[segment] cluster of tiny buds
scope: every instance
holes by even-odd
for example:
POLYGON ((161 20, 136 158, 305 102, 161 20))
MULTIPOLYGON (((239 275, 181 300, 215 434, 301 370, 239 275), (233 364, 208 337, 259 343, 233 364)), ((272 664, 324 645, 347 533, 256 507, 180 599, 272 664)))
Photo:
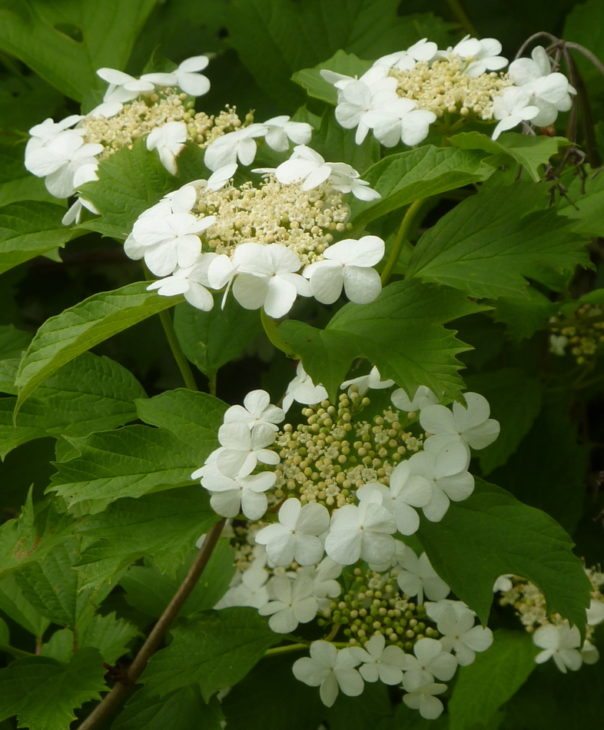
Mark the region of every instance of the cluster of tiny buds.
POLYGON ((206 242, 209 250, 219 254, 231 255, 241 242, 257 241, 265 244, 280 243, 296 253, 303 265, 309 264, 321 258, 326 248, 333 243, 334 237, 350 229, 350 208, 341 192, 337 191, 327 182, 316 188, 305 191, 296 186, 280 184, 274 177, 266 176, 256 188, 250 181, 237 187, 230 184, 218 190, 213 190, 206 186, 200 187, 194 213, 205 216, 214 215, 218 218, 206 235, 206 242))
POLYGON ((604 343, 604 309, 597 304, 584 303, 579 306, 570 317, 561 314, 551 317, 549 322, 550 338, 550 350, 554 355, 562 356, 569 354, 573 357, 578 365, 582 365, 593 360, 604 343))
POLYGON ((278 502, 288 497, 297 496, 302 503, 318 502, 330 508, 356 502, 356 490, 368 482, 387 483, 391 471, 407 454, 419 451, 423 439, 403 430, 397 411, 390 407, 366 420, 358 418, 359 414, 371 404, 370 398, 351 387, 350 393, 340 393, 336 406, 326 401, 302 409, 303 422, 295 426, 288 423, 283 426, 275 442, 281 461, 276 470, 277 476, 274 498, 278 502))
POLYGON ((410 70, 392 69, 389 74, 397 80, 397 92, 399 96, 417 102, 418 107, 428 110, 440 117, 447 113, 465 116, 473 115, 484 120, 491 119, 493 115, 493 100, 506 86, 511 86, 512 82, 507 75, 490 72, 474 77, 468 76, 465 72, 465 64, 460 58, 452 57, 438 59, 431 63, 425 62, 418 63, 410 70))
POLYGON ((381 634, 389 645, 395 645, 407 652, 411 652, 416 641, 422 638, 438 639, 440 635, 433 623, 427 618, 424 606, 418 604, 403 594, 398 587, 394 572, 379 573, 366 568, 354 567, 351 584, 340 597, 333 599, 318 620, 319 626, 327 629, 331 635, 343 635, 351 646, 361 645, 375 634, 381 634))
POLYGON ((88 116, 83 123, 86 142, 103 144, 104 150, 99 159, 105 158, 122 148, 130 148, 137 139, 145 137, 154 130, 170 122, 185 122, 188 140, 203 148, 218 137, 241 128, 244 123, 239 117, 234 107, 229 107, 215 115, 195 111, 193 99, 178 89, 164 88, 140 96, 124 105, 121 111, 115 115, 107 118, 102 116, 88 116))

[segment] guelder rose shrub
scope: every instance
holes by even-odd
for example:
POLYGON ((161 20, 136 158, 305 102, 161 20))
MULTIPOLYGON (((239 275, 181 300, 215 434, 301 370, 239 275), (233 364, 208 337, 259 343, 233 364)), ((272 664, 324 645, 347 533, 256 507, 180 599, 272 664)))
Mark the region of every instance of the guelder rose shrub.
POLYGON ((452 729, 537 727, 597 726, 600 624, 604 622, 604 575, 596 546, 603 526, 595 456, 603 434, 593 416, 604 382, 599 371, 604 333, 600 235, 604 235, 597 81, 604 68, 591 44, 590 17, 604 19, 595 1, 571 10, 564 40, 545 32, 530 35, 517 54, 494 37, 477 37, 463 8, 451 2, 456 24, 430 14, 398 15, 392 2, 333 3, 333 26, 321 4, 242 0, 211 10, 138 2, 46 7, 34 0, 21 9, 1 9, 0 50, 7 53, 6 82, 31 84, 30 103, 7 118, 6 180, 0 183, 0 266, 25 306, 15 323, 0 325, 0 446, 10 493, 0 532, 0 649, 7 660, 0 672, 0 720, 33 730, 70 728, 307 728, 435 726, 452 729), (40 305, 34 272, 84 266, 91 276, 96 263, 107 290, 72 280, 71 307, 40 305), (217 31, 223 18, 231 50, 225 53, 217 31), (194 17, 208 23, 196 39, 194 17), (324 44, 319 55, 302 38, 324 44))

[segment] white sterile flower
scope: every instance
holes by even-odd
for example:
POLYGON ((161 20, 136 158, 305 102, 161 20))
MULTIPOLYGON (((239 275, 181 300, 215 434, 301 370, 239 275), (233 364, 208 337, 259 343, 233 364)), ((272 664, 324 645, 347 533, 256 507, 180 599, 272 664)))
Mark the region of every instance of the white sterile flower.
POLYGON ((397 98, 396 91, 396 79, 388 75, 387 67, 374 66, 358 79, 352 79, 340 86, 338 94, 338 101, 335 111, 335 116, 340 126, 346 129, 356 128, 355 143, 362 144, 370 128, 364 119, 370 111, 381 108, 397 98))
POLYGON ((493 118, 499 121, 492 134, 492 139, 496 141, 502 132, 512 129, 522 122, 534 120, 537 116, 539 112, 538 107, 532 103, 532 98, 530 93, 521 87, 508 87, 503 89, 502 93, 496 96, 493 101, 493 118))
POLYGON ((376 493, 370 493, 357 505, 348 504, 335 510, 332 514, 331 522, 325 542, 325 551, 330 558, 342 565, 352 565, 361 558, 371 565, 389 564, 395 551, 396 542, 392 536, 396 529, 394 518, 382 503, 381 496, 376 493))
POLYGON ((416 412, 427 406, 438 402, 437 396, 426 386, 419 386, 416 391, 412 399, 410 399, 406 391, 402 388, 395 390, 391 396, 391 400, 394 406, 400 410, 407 412, 416 412))
POLYGON ((123 103, 133 100, 143 93, 148 93, 154 91, 154 84, 147 79, 142 78, 138 79, 122 71, 110 68, 101 68, 96 72, 99 77, 109 84, 103 98, 103 102, 123 103))
MULTIPOLYGON (((63 164, 54 171, 45 177, 45 185, 48 190, 54 197, 61 198, 69 197, 75 193, 76 189, 76 180, 81 180, 77 177, 78 170, 82 167, 86 167, 87 169, 98 164, 95 158, 103 149, 102 145, 93 143, 80 144, 76 147, 72 145, 70 150, 66 155, 63 164)), ((54 142, 58 142, 59 138, 54 142)))
POLYGON ((210 504, 216 513, 224 517, 232 518, 238 515, 240 511, 251 520, 258 520, 265 514, 268 504, 265 492, 274 486, 276 479, 275 473, 266 471, 258 474, 250 474, 252 469, 248 468, 237 470, 231 469, 225 474, 214 463, 204 469, 196 471, 191 477, 195 478, 203 470, 201 477, 201 485, 211 493, 210 504))
POLYGON ((443 649, 442 643, 438 640, 430 638, 422 638, 415 643, 413 649, 414 655, 405 654, 402 668, 407 676, 413 674, 417 676, 418 684, 432 682, 435 678, 441 681, 449 681, 455 673, 458 663, 454 656, 443 649))
POLYGON ((296 144, 306 144, 310 141, 312 134, 312 126, 308 123, 292 121, 288 115, 281 115, 262 122, 265 129, 265 141, 270 148, 276 151, 284 151, 288 150, 290 141, 296 144))
POLYGON ((448 687, 444 684, 431 682, 424 682, 422 678, 415 673, 410 673, 403 676, 403 689, 407 692, 403 696, 403 702, 412 709, 419 710, 420 715, 425 719, 436 719, 442 714, 444 707, 442 702, 435 696, 444 693, 448 687))
POLYGON ((187 128, 185 122, 169 122, 152 130, 146 140, 146 146, 148 150, 157 150, 160 160, 163 165, 171 174, 176 175, 177 171, 176 158, 184 147, 187 139, 187 128))
POLYGON ((229 422, 222 425, 219 429, 218 436, 221 447, 214 452, 216 467, 226 474, 242 471, 248 473, 256 466, 257 462, 272 465, 276 465, 280 460, 277 453, 267 448, 275 442, 275 432, 271 424, 259 423, 250 428, 247 423, 235 422, 229 422))
POLYGON ((413 534, 418 531, 420 521, 416 508, 425 508, 431 500, 433 492, 431 483, 424 477, 413 472, 408 462, 404 461, 397 465, 391 473, 389 481, 389 494, 391 501, 391 510, 396 522, 398 531, 405 536, 413 534))
POLYGON ((597 663, 599 659, 599 649, 588 640, 585 641, 581 649, 581 656, 582 660, 585 664, 590 665, 597 663))
POLYGON ((286 413, 294 402, 306 405, 314 405, 328 399, 328 392, 322 384, 315 384, 312 379, 305 371, 302 362, 299 362, 296 370, 296 375, 288 385, 283 400, 283 409, 286 413))
POLYGON ((250 607, 258 609, 266 605, 269 601, 269 594, 266 586, 269 575, 268 571, 264 568, 260 562, 254 561, 248 569, 238 576, 221 599, 214 607, 216 609, 226 608, 235 606, 250 607))
POLYGON ((533 635, 533 643, 542 650, 535 658, 536 663, 544 663, 551 658, 561 672, 566 673, 567 669, 574 671, 578 670, 582 664, 581 647, 581 639, 579 629, 575 626, 571 627, 566 621, 558 625, 549 624, 538 628, 533 635))
POLYGON ((208 288, 209 284, 207 274, 210 263, 215 254, 209 253, 199 257, 197 262, 190 267, 178 268, 172 275, 154 282, 147 287, 148 290, 157 290, 159 295, 166 296, 184 295, 185 300, 194 307, 202 311, 208 311, 212 309, 214 302, 213 297, 208 288))
POLYGON ((530 93, 530 103, 538 107, 538 114, 532 117, 532 122, 538 126, 546 126, 553 123, 557 117, 559 111, 568 111, 572 105, 571 94, 577 94, 575 90, 563 74, 556 72, 552 73, 552 66, 549 56, 543 47, 538 46, 532 50, 531 59, 525 58, 518 59, 511 64, 509 71, 510 77, 515 84, 523 90, 530 93))
POLYGON ((469 462, 468 450, 465 444, 459 441, 442 444, 438 442, 426 443, 424 451, 415 454, 406 462, 412 474, 424 478, 430 484, 431 490, 430 501, 421 509, 428 520, 435 522, 442 520, 448 509, 451 501, 463 501, 472 494, 474 487, 474 477, 466 470, 469 462))
MULTIPOLYGON (((93 203, 84 198, 79 194, 75 201, 62 218, 63 225, 69 225, 73 223, 79 224, 81 218, 82 210, 85 208, 95 214, 100 213, 93 203)), ((79 166, 75 172, 73 178, 73 184, 76 189, 85 183, 98 180, 97 170, 99 164, 95 161, 79 166)))
POLYGON ((251 164, 256 156, 257 148, 256 138, 266 135, 266 127, 261 124, 255 123, 219 137, 209 144, 205 151, 204 160, 205 165, 212 171, 216 171, 228 165, 239 163, 246 166, 251 164))
POLYGON ((341 390, 348 389, 349 393, 350 393, 353 386, 359 394, 364 395, 369 389, 385 389, 394 385, 394 381, 390 379, 382 380, 381 376, 377 367, 373 366, 367 375, 362 376, 345 381, 340 386, 341 390))
POLYGON ((426 432, 435 435, 430 437, 434 443, 438 440, 433 436, 437 436, 440 443, 452 442, 460 438, 473 449, 477 450, 485 448, 495 441, 500 431, 500 425, 498 421, 490 418, 490 406, 485 397, 477 393, 469 392, 464 394, 466 405, 456 402, 452 405, 452 410, 440 404, 432 405, 423 408, 420 415, 420 424, 426 432))
POLYGON ((237 171, 239 165, 235 162, 223 166, 214 171, 207 181, 207 186, 209 190, 216 191, 222 189, 233 177, 237 171))
POLYGON ((359 173, 351 166, 346 163, 329 163, 332 170, 329 182, 334 189, 345 194, 351 193, 355 197, 360 200, 366 202, 376 200, 381 197, 380 193, 370 187, 369 182, 361 179, 359 173))
POLYGON ((298 295, 308 296, 310 292, 308 282, 296 272, 301 268, 301 263, 297 255, 285 246, 280 244, 241 243, 236 247, 232 260, 237 274, 232 287, 234 297, 244 308, 252 310, 263 308, 268 315, 274 318, 282 317, 289 312, 298 295))
POLYGON ((26 157, 28 148, 34 148, 46 144, 51 141, 62 132, 72 127, 84 118, 80 115, 71 115, 55 123, 52 118, 47 118, 42 122, 32 127, 29 131, 30 138, 26 146, 26 157))
POLYGON ((377 682, 378 680, 387 685, 396 685, 401 683, 403 675, 402 669, 404 665, 405 653, 401 648, 393 645, 386 646, 384 635, 376 634, 366 642, 363 649, 354 647, 355 655, 363 662, 359 669, 362 678, 367 682, 377 682))
POLYGON ((596 599, 591 599, 589 607, 586 610, 587 624, 590 626, 596 626, 604 621, 604 602, 596 599))
POLYGON ((432 600, 439 601, 447 596, 450 591, 449 587, 433 568, 428 557, 425 552, 418 557, 414 551, 407 546, 399 561, 400 570, 397 576, 397 581, 400 588, 407 596, 412 597, 417 596, 417 601, 420 605, 424 603, 424 596, 432 600))
POLYGON ((340 690, 347 696, 357 696, 361 694, 364 688, 363 679, 356 668, 360 662, 349 647, 339 650, 329 642, 318 640, 310 644, 310 657, 303 657, 295 661, 292 668, 295 677, 307 685, 320 688, 320 698, 327 707, 333 706, 340 690))
POLYGON ((459 666, 465 666, 470 664, 474 661, 476 653, 487 650, 493 642, 492 632, 489 628, 474 624, 476 614, 466 605, 460 601, 442 601, 438 603, 426 603, 426 614, 435 622, 441 635, 440 640, 445 651, 454 651, 459 666))
POLYGON ((418 61, 429 62, 436 56, 438 49, 437 44, 424 38, 414 44, 405 50, 389 54, 380 58, 375 62, 374 66, 384 66, 389 69, 395 69, 404 71, 408 71, 413 69, 418 61))
POLYGON ((210 83, 208 79, 200 73, 208 66, 209 60, 207 56, 202 55, 189 58, 180 63, 174 71, 166 73, 156 73, 144 74, 140 79, 161 86, 177 86, 188 95, 193 96, 200 96, 206 94, 210 88, 210 83))
POLYGON ((337 580, 341 574, 343 567, 328 557, 324 557, 318 565, 304 568, 300 572, 311 577, 313 584, 313 592, 319 600, 319 604, 321 608, 327 607, 329 603, 328 598, 334 598, 340 594, 342 587, 337 580))
POLYGON ((397 97, 381 108, 367 113, 365 117, 365 121, 373 131, 375 137, 386 147, 395 147, 400 141, 409 146, 414 146, 425 140, 429 132, 429 125, 436 120, 436 116, 433 112, 417 108, 416 102, 405 98, 397 97))
POLYGON ((157 276, 166 276, 173 273, 177 267, 185 269, 194 265, 197 261, 201 251, 201 243, 200 234, 209 228, 216 220, 215 216, 198 217, 188 212, 168 212, 169 201, 163 201, 151 210, 147 211, 136 220, 131 234, 125 243, 125 252, 130 258, 137 259, 143 258, 150 271, 157 276))
POLYGON ((299 574, 276 575, 270 579, 267 585, 270 601, 258 611, 261 615, 269 616, 269 626, 275 633, 289 633, 295 630, 300 623, 308 623, 314 619, 319 609, 319 603, 314 591, 313 580, 307 575, 299 574))
POLYGON ((328 530, 330 519, 329 513, 325 506, 317 503, 308 503, 303 506, 297 498, 289 498, 282 505, 278 514, 279 523, 273 523, 259 530, 255 537, 257 543, 265 546, 269 563, 273 566, 288 566, 294 561, 303 566, 318 564, 324 553, 322 535, 328 530))
POLYGON ((383 258, 385 247, 384 241, 377 236, 367 235, 358 240, 346 239, 332 245, 324 251, 322 260, 311 264, 304 269, 304 276, 309 279, 311 292, 315 299, 324 304, 332 304, 340 297, 343 288, 349 300, 358 303, 367 303, 373 301, 379 294, 381 290, 380 276, 373 267, 383 258))
POLYGON ((512 578, 511 574, 505 574, 498 577, 495 581, 493 587, 493 592, 507 592, 513 588, 513 583, 511 579, 512 578))
POLYGON ((232 423, 236 422, 245 423, 251 428, 256 425, 261 423, 267 425, 275 431, 279 430, 277 424, 281 423, 285 417, 284 411, 277 406, 270 403, 270 396, 266 391, 260 389, 249 392, 243 400, 243 406, 237 404, 228 408, 224 415, 223 419, 224 423, 232 423))
POLYGON ((479 76, 487 71, 495 71, 504 68, 508 63, 508 59, 499 55, 502 49, 502 45, 497 39, 491 38, 478 39, 467 36, 453 48, 453 53, 469 63, 465 70, 466 75, 473 77, 479 76))
POLYGON ((549 351, 553 354, 560 357, 566 355, 566 349, 568 345, 569 341, 568 337, 564 335, 557 335, 551 334, 549 337, 549 351))
POLYGON ((83 132, 78 129, 66 129, 53 133, 51 126, 58 127, 52 120, 47 120, 33 129, 40 129, 40 135, 31 137, 26 146, 24 164, 27 170, 37 177, 45 177, 55 172, 69 161, 71 157, 83 144, 83 132))

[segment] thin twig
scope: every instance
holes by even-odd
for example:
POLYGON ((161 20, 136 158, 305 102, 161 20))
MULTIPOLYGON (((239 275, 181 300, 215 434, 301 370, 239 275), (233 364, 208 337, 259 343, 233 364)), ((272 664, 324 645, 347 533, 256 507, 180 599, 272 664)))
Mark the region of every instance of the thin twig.
POLYGON ((540 31, 533 34, 527 39, 524 42, 520 47, 518 51, 515 56, 515 59, 518 59, 531 44, 535 41, 540 38, 545 37, 549 40, 551 44, 556 44, 560 43, 560 39, 548 32, 544 31, 540 31))
POLYGON ((386 286, 399 258, 403 244, 409 233, 411 226, 425 199, 418 199, 409 205, 404 215, 394 240, 387 260, 381 275, 382 286, 386 286))
POLYGON ((124 678, 119 680, 85 720, 80 724, 78 730, 91 730, 100 728, 116 714, 130 695, 134 691, 136 683, 151 657, 160 647, 168 630, 180 611, 183 605, 197 584, 217 544, 223 529, 225 521, 221 519, 207 534, 196 558, 174 596, 156 623, 125 673, 124 678))

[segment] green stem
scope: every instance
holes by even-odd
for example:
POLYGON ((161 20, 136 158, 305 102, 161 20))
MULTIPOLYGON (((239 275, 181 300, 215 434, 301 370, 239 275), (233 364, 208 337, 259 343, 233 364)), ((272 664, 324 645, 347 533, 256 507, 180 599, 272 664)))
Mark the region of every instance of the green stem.
POLYGON ((199 390, 195 378, 188 361, 185 356, 180 346, 174 329, 171 314, 167 309, 159 313, 159 318, 172 354, 187 388, 194 390, 199 390))
POLYGON ((381 275, 382 286, 387 284, 399 258, 403 244, 406 239, 412 224, 417 214, 424 202, 424 199, 418 199, 409 205, 404 215, 394 240, 387 260, 381 275))
POLYGON ((217 371, 214 371, 208 374, 208 387, 210 395, 216 396, 217 392, 217 371))
POLYGON ((9 654, 15 657, 35 657, 36 655, 35 653, 20 649, 11 645, 6 645, 0 646, 0 650, 9 654))
POLYGON ((295 644, 286 645, 273 648, 266 651, 264 656, 266 657, 279 655, 303 650, 308 649, 309 645, 308 643, 293 643, 295 644))
POLYGON ((462 27, 471 36, 477 36, 478 34, 476 29, 466 12, 460 0, 447 0, 447 4, 451 12, 462 27))
POLYGON ((261 311, 261 322, 267 337, 274 347, 283 352, 288 357, 298 359, 297 355, 283 338, 280 333, 276 321, 267 315, 263 308, 261 311))

